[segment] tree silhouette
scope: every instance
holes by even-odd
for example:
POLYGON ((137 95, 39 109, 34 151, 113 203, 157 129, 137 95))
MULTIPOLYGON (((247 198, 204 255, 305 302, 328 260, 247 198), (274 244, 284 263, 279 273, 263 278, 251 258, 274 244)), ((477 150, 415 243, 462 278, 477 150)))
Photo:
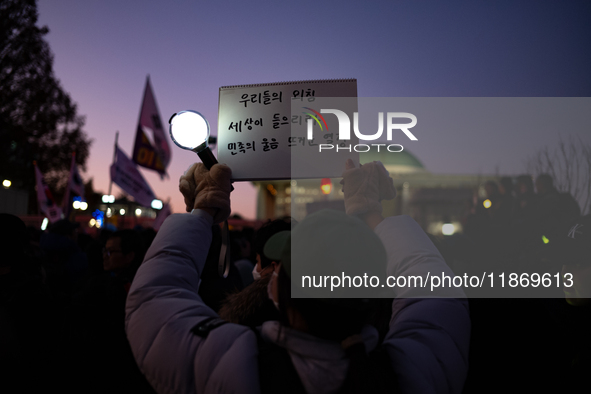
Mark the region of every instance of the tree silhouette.
POLYGON ((591 145, 587 144, 579 137, 575 137, 571 135, 566 141, 561 137, 559 143, 551 148, 546 147, 538 151, 534 156, 529 158, 527 165, 528 172, 536 176, 545 173, 551 175, 558 190, 562 192, 569 192, 579 203, 582 215, 590 212, 591 206, 591 145))
POLYGON ((76 105, 63 89, 53 73, 53 56, 48 44, 43 38, 49 31, 47 27, 37 27, 38 12, 36 0, 1 0, 0 5, 0 168, 1 176, 12 181, 13 186, 29 192, 29 208, 36 207, 35 181, 33 163, 35 159, 51 188, 63 187, 67 179, 71 160, 71 152, 76 151, 76 163, 83 169, 88 156, 91 142, 83 130, 84 118, 78 115, 76 105))

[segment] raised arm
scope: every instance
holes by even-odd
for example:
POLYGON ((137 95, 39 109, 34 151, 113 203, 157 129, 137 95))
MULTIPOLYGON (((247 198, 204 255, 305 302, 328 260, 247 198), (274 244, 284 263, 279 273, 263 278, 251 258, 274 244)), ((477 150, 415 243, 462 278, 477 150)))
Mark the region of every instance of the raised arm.
POLYGON ((203 172, 199 165, 191 168, 181 179, 181 188, 190 214, 175 214, 166 219, 153 242, 133 282, 127 299, 125 328, 136 362, 152 386, 160 393, 232 392, 255 393, 259 390, 258 380, 256 339, 253 333, 245 327, 226 323, 204 336, 195 335, 191 329, 205 320, 218 317, 214 311, 203 303, 197 292, 201 275, 210 246, 212 235, 211 228, 214 223, 225 219, 229 213, 229 167, 217 169, 222 171, 203 172), (194 180, 193 184, 184 185, 187 176, 194 180), (233 379, 227 379, 228 371, 232 371, 233 379))

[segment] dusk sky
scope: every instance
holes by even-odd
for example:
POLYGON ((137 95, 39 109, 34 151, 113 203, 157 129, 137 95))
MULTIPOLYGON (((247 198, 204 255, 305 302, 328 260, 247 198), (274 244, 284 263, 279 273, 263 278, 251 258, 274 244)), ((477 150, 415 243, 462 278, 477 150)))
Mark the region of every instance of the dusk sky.
MULTIPOLYGON (((109 181, 108 168, 112 161, 115 132, 119 131, 119 146, 131 156, 146 77, 149 74, 162 119, 166 123, 171 114, 186 109, 198 110, 209 120, 213 136, 217 134, 218 93, 221 86, 301 80, 356 78, 359 97, 591 97, 591 2, 563 1, 302 1, 295 2, 261 1, 102 1, 39 0, 39 25, 47 25, 51 32, 46 37, 54 54, 54 72, 86 118, 85 130, 93 142, 84 179, 94 178, 94 189, 107 193, 109 181)), ((565 130, 542 134, 524 129, 517 135, 480 136, 460 141, 451 133, 444 138, 458 147, 454 154, 442 154, 439 141, 421 140, 410 149, 431 172, 457 174, 518 174, 524 172, 526 159, 540 148, 557 143, 560 136, 578 135, 591 144, 591 130, 565 130)), ((184 204, 178 189, 178 178, 198 157, 171 144, 172 158, 167 181, 147 169, 142 172, 160 199, 171 199, 174 212, 183 212, 184 204)), ((255 218, 255 192, 250 183, 236 183, 232 199, 233 212, 249 218, 255 218)))

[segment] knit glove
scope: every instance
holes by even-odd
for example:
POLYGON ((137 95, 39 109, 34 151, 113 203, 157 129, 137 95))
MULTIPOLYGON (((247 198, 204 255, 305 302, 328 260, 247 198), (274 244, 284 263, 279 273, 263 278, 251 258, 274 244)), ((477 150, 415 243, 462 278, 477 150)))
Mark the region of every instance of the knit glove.
POLYGON ((220 223, 227 219, 231 211, 230 205, 231 177, 232 173, 230 168, 224 164, 216 164, 209 170, 201 163, 195 163, 180 177, 179 188, 184 198, 187 212, 189 212, 193 209, 210 209, 217 210, 213 216, 214 223, 220 223))
POLYGON ((362 165, 357 169, 350 158, 346 163, 346 170, 342 173, 343 179, 340 183, 343 185, 343 190, 345 197, 345 203, 346 213, 350 215, 359 215, 373 212, 377 212, 381 214, 382 210, 381 200, 389 200, 396 197, 396 190, 393 184, 393 180, 381 162, 376 161, 362 165))

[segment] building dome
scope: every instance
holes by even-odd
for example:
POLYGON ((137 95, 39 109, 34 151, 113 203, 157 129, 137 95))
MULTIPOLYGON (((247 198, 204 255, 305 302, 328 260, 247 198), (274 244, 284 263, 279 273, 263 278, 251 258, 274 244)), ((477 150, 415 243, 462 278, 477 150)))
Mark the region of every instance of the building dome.
POLYGON ((389 152, 386 148, 386 146, 380 146, 378 151, 378 146, 371 146, 371 149, 367 152, 363 152, 359 154, 361 164, 368 163, 374 161, 381 161, 390 173, 403 173, 426 172, 426 170, 421 162, 412 154, 406 150, 406 149, 400 152, 389 152))

